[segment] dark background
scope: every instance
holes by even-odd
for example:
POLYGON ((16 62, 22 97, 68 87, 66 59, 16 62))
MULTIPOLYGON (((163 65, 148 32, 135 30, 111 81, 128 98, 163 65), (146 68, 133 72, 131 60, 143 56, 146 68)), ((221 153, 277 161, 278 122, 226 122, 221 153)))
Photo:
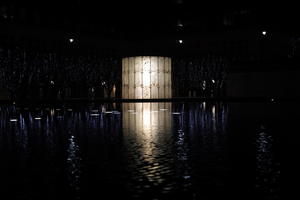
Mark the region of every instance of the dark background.
POLYGON ((240 3, 209 1, 209 2, 180 0, 110 1, 70 1, 45 0, 47 1, 0 1, 0 45, 2 49, 20 48, 35 52, 54 52, 58 55, 112 57, 119 59, 126 56, 149 55, 170 56, 176 59, 184 58, 188 62, 193 58, 202 58, 208 55, 215 55, 223 57, 228 61, 227 75, 227 95, 235 97, 255 97, 259 96, 276 97, 298 97, 297 82, 299 75, 299 55, 300 33, 297 21, 299 18, 296 4, 285 2, 278 3, 274 2, 240 3), (71 44, 69 38, 75 39, 71 44))

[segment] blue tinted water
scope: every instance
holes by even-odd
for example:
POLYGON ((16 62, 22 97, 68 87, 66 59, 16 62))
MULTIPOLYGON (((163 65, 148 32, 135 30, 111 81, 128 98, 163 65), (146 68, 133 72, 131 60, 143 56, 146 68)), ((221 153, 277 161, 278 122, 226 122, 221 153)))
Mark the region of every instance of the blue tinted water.
POLYGON ((0 151, 1 161, 0 170, 1 196, 7 196, 11 199, 93 199, 98 198, 111 199, 117 197, 132 199, 218 199, 222 198, 241 199, 279 199, 280 158, 279 137, 281 133, 280 124, 282 117, 279 111, 279 105, 256 103, 224 103, 220 102, 176 103, 134 103, 90 105, 86 106, 33 107, 1 106, 0 115, 0 151))

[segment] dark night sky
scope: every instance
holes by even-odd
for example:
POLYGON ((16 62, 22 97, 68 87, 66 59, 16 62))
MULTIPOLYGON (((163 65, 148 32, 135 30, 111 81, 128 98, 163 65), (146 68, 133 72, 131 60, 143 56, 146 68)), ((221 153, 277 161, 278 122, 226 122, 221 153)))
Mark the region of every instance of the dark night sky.
MULTIPOLYGON (((208 3, 202 3, 205 1, 169 0, 118 1, 114 0, 106 1, 73 0, 69 0, 19 1, 4 1, 0 4, 7 6, 9 11, 13 14, 20 15, 26 15, 25 25, 31 25, 35 21, 40 21, 39 26, 60 29, 64 29, 68 31, 106 35, 117 38, 124 37, 139 37, 141 34, 146 37, 158 37, 168 35, 181 34, 183 31, 178 29, 177 25, 179 21, 184 24, 184 34, 185 33, 220 32, 228 29, 224 24, 225 19, 233 20, 232 28, 242 28, 265 27, 281 32, 298 33, 297 26, 293 23, 297 20, 296 13, 293 9, 293 5, 274 5, 274 3, 265 5, 263 3, 251 4, 238 4, 222 3, 215 1, 208 3)), ((18 22, 24 20, 24 16, 14 16, 18 22)))
POLYGON ((8 37, 15 36, 17 43, 22 40, 30 44, 38 40, 41 46, 62 46, 68 48, 68 38, 76 38, 73 47, 80 47, 90 49, 94 47, 100 49, 104 52, 112 52, 123 55, 139 54, 172 54, 171 52, 178 54, 199 54, 207 52, 219 52, 226 51, 226 45, 230 44, 233 50, 247 42, 246 46, 256 40, 264 29, 272 36, 267 38, 273 41, 268 42, 271 50, 275 44, 280 50, 282 55, 286 55, 286 50, 281 48, 289 46, 291 41, 297 41, 300 36, 299 26, 297 26, 298 13, 295 5, 289 5, 285 2, 268 4, 260 2, 248 4, 244 3, 232 4, 228 1, 224 2, 214 1, 162 0, 119 1, 115 0, 104 1, 80 0, 48 0, 38 1, 30 0, 26 1, 10 0, 0 1, 0 24, 3 28, 0 32, 8 37), (181 39, 185 42, 182 46, 178 43, 181 39))

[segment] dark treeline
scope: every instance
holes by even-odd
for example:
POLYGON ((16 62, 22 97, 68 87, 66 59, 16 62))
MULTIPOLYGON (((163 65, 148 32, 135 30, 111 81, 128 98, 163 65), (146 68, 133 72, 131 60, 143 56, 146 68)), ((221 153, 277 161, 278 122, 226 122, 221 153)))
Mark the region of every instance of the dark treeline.
MULTIPOLYGON (((121 57, 111 56, 99 56, 95 54, 77 55, 75 54, 63 55, 59 53, 29 50, 17 47, 11 48, 0 48, 0 89, 8 91, 9 100, 19 101, 38 100, 63 100, 73 98, 81 98, 85 99, 121 97, 121 61, 121 57)), ((212 55, 193 57, 172 58, 172 79, 173 97, 222 97, 225 93, 225 87, 227 62, 224 57, 212 55)))
POLYGON ((222 97, 225 95, 226 77, 226 73, 228 62, 225 58, 221 56, 212 55, 208 55, 200 58, 192 57, 194 58, 183 58, 173 59, 172 63, 173 77, 173 94, 180 97, 222 97))
POLYGON ((10 94, 10 99, 17 100, 27 100, 36 99, 41 100, 45 99, 50 100, 54 100, 68 98, 92 98, 97 97, 101 98, 106 97, 110 97, 114 85, 120 84, 121 68, 120 59, 113 57, 99 57, 95 55, 81 56, 60 55, 56 53, 39 53, 19 48, 8 49, 0 48, 0 87, 8 90, 10 94))

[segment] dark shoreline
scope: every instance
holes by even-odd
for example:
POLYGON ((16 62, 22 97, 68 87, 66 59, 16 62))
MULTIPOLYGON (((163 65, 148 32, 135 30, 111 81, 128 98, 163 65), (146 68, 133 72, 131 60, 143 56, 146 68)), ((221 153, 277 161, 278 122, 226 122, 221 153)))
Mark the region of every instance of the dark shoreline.
POLYGON ((3 105, 15 104, 16 105, 41 105, 48 104, 52 105, 65 104, 79 104, 102 103, 115 103, 138 102, 233 102, 248 103, 252 102, 263 103, 296 103, 300 102, 300 97, 238 97, 216 98, 205 98, 193 97, 189 98, 183 97, 179 97, 177 98, 154 99, 133 99, 111 98, 102 98, 94 99, 80 98, 76 98, 61 100, 30 100, 22 101, 4 100, 0 100, 0 104, 3 105))

